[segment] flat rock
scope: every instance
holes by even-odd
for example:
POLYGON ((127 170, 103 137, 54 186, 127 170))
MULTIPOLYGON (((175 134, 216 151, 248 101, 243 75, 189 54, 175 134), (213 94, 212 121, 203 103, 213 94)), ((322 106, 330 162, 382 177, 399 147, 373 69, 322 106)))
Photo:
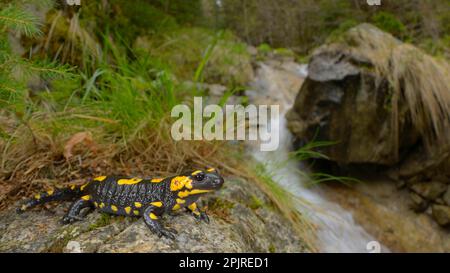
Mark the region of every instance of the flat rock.
POLYGON ((211 223, 200 222, 187 213, 180 213, 164 216, 162 221, 165 226, 175 229, 178 233, 175 240, 159 238, 150 231, 141 219, 118 216, 112 216, 95 212, 88 215, 84 221, 77 222, 71 225, 61 225, 59 221, 70 204, 65 203, 49 210, 37 208, 19 215, 11 208, 0 213, 0 252, 159 252, 304 252, 309 250, 285 218, 281 217, 272 206, 268 198, 255 186, 251 183, 237 179, 232 179, 227 182, 222 190, 204 198, 203 203, 208 206, 208 213, 211 223))

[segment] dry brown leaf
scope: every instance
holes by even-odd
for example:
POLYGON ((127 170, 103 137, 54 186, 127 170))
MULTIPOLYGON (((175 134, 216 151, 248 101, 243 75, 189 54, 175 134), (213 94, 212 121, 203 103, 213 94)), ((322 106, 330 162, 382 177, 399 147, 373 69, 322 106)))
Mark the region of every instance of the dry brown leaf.
POLYGON ((77 144, 84 143, 90 150, 95 152, 96 150, 95 144, 93 140, 92 135, 90 132, 81 132, 74 134, 66 143, 64 147, 64 153, 63 153, 65 158, 68 159, 73 156, 72 151, 73 149, 77 144))

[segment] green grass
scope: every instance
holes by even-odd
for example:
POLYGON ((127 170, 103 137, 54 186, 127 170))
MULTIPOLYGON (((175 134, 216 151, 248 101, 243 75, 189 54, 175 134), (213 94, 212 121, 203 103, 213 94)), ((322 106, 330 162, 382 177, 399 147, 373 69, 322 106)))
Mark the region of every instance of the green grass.
MULTIPOLYGON (((304 161, 318 159, 328 160, 329 158, 319 150, 323 148, 338 144, 334 141, 313 141, 315 140, 309 142, 305 145, 290 154, 290 158, 293 158, 300 161, 304 161)), ((306 178, 308 182, 306 185, 311 186, 317 185, 321 183, 328 182, 338 182, 350 186, 354 183, 358 183, 362 181, 355 178, 344 176, 337 176, 330 174, 322 172, 313 171, 310 173, 306 173, 299 171, 300 175, 306 178)), ((312 162, 311 167, 314 167, 314 162, 312 162)))

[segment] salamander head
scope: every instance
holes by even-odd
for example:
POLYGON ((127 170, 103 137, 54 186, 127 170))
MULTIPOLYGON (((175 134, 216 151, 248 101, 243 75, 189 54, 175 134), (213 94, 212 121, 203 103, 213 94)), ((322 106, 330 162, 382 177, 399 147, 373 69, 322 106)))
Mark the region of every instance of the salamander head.
POLYGON ((201 170, 197 170, 193 172, 184 173, 183 175, 172 177, 170 187, 171 191, 179 191, 179 196, 182 197, 187 197, 187 196, 205 193, 217 190, 221 188, 224 182, 224 180, 215 169, 210 168, 205 171, 201 170))

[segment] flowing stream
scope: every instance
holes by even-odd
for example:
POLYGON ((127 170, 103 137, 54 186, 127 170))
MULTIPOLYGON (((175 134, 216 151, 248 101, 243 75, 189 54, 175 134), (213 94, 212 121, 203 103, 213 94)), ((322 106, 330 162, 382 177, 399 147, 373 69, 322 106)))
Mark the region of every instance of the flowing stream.
POLYGON ((299 171, 303 171, 298 161, 289 159, 289 154, 292 150, 292 136, 286 125, 285 114, 292 105, 298 87, 294 84, 289 84, 289 81, 302 80, 306 75, 306 67, 292 62, 289 66, 274 66, 266 64, 261 64, 257 71, 255 79, 252 85, 253 91, 248 92, 250 100, 257 104, 280 104, 279 129, 280 144, 277 150, 269 152, 261 152, 258 145, 249 145, 249 152, 260 162, 264 163, 268 172, 272 175, 273 180, 286 190, 305 202, 299 202, 298 209, 312 221, 317 227, 318 249, 322 252, 368 252, 380 250, 384 252, 389 250, 378 244, 373 237, 366 232, 362 227, 355 223, 351 214, 340 207, 340 205, 327 200, 322 188, 317 186, 307 186, 304 178, 299 171), (252 100, 252 95, 254 98, 264 96, 264 99, 256 101, 252 100), (286 90, 293 87, 293 90, 286 90))

